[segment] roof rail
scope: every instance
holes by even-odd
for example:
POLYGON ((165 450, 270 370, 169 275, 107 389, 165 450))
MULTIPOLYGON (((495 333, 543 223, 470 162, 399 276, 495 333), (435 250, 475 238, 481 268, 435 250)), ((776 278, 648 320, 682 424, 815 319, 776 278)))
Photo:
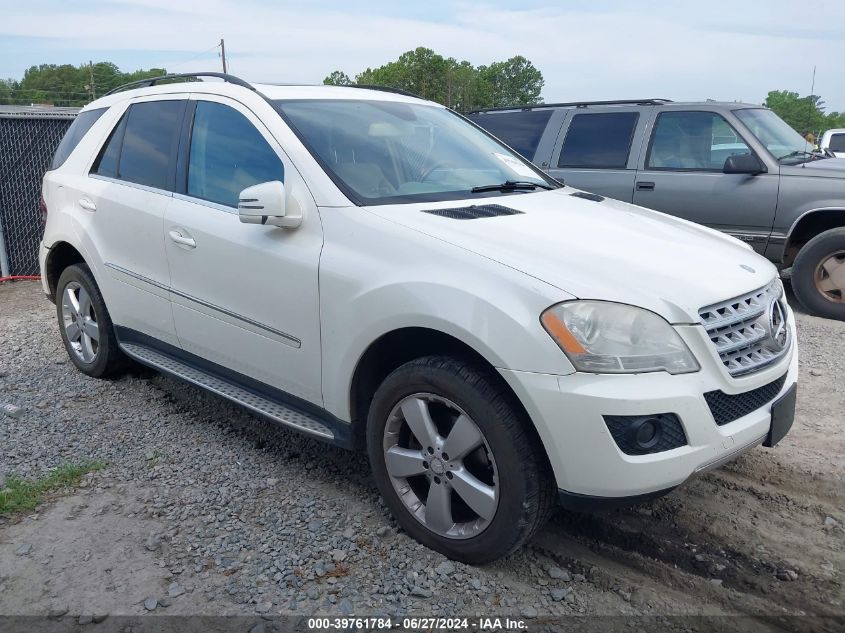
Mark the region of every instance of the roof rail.
POLYGON ((592 106, 615 105, 659 105, 672 102, 671 100, 658 98, 648 98, 645 99, 607 100, 601 101, 584 101, 553 103, 545 103, 529 105, 521 105, 498 107, 487 108, 472 110, 468 114, 513 110, 526 110, 561 107, 577 107, 582 108, 592 106))
POLYGON ((169 74, 156 77, 143 79, 127 83, 112 89, 102 96, 106 96, 129 89, 152 86, 161 81, 180 78, 191 78, 212 77, 219 78, 228 83, 244 87, 256 92, 256 90, 252 85, 236 76, 228 74, 216 72, 200 72, 196 73, 185 73, 169 74))
POLYGON ((424 99, 423 97, 414 93, 398 88, 378 85, 356 84, 348 84, 346 87, 374 90, 379 91, 398 94, 415 98, 424 99))

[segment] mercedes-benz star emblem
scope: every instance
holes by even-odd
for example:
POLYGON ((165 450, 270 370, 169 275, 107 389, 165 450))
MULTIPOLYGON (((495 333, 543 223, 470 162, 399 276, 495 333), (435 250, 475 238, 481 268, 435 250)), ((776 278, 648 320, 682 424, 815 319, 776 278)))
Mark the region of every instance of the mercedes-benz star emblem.
POLYGON ((772 341, 782 349, 786 346, 788 333, 786 323, 786 316, 781 302, 775 299, 770 304, 768 312, 769 316, 769 331, 772 341))

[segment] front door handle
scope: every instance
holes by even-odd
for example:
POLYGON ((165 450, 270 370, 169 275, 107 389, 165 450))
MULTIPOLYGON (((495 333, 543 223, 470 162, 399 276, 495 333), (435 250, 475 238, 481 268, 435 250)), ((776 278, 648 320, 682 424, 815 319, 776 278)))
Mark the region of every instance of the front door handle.
POLYGON ((79 199, 78 203, 81 208, 88 211, 92 212, 96 211, 96 206, 94 202, 84 196, 83 198, 79 199))
POLYGON ((651 191, 655 190, 655 183, 648 181, 640 181, 636 183, 636 189, 639 191, 651 191))
POLYGON ((184 235, 177 230, 169 230, 169 236, 174 243, 190 248, 196 248, 196 243, 194 239, 190 237, 184 235))

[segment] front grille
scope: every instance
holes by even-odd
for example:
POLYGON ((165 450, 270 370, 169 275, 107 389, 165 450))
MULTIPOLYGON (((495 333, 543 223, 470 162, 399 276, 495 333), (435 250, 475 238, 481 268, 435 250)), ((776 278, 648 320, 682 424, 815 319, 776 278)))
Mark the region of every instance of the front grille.
POLYGON ((782 286, 776 278, 768 285, 751 293, 701 309, 699 315, 708 335, 725 367, 733 377, 755 372, 777 361, 788 351, 791 343, 787 318, 788 312, 784 302, 782 286), (782 317, 782 323, 773 318, 773 314, 782 317))
POLYGON ((770 403, 782 389, 786 379, 786 374, 780 378, 766 385, 747 392, 731 395, 718 390, 705 393, 704 396, 717 425, 721 426, 734 421, 770 403))

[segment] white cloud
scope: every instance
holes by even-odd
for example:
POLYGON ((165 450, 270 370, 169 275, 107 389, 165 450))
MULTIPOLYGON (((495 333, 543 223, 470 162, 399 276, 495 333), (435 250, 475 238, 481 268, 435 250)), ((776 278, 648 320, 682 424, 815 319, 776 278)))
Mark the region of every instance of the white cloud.
MULTIPOLYGON (((200 62, 183 63, 201 51, 207 51, 221 36, 225 38, 233 72, 254 80, 315 83, 336 67, 352 74, 395 58, 402 52, 419 45, 478 64, 523 53, 541 69, 546 79, 545 99, 550 100, 659 96, 676 99, 737 99, 760 102, 771 88, 808 92, 813 64, 818 64, 816 89, 833 109, 845 109, 845 86, 841 81, 845 67, 845 2, 815 1, 810 11, 805 3, 765 1, 689 3, 651 1, 554 3, 544 8, 510 8, 478 2, 435 3, 428 17, 403 17, 402 5, 390 4, 389 16, 374 3, 290 4, 258 2, 254 0, 124 0, 110 4, 62 3, 45 10, 42 3, 6 8, 0 33, 22 37, 57 38, 49 49, 67 53, 65 59, 75 61, 75 51, 101 51, 103 60, 116 51, 135 50, 138 66, 164 65, 181 71, 207 69, 217 65, 209 54, 200 62)), ((45 60, 23 40, 18 62, 23 67, 45 60)))

